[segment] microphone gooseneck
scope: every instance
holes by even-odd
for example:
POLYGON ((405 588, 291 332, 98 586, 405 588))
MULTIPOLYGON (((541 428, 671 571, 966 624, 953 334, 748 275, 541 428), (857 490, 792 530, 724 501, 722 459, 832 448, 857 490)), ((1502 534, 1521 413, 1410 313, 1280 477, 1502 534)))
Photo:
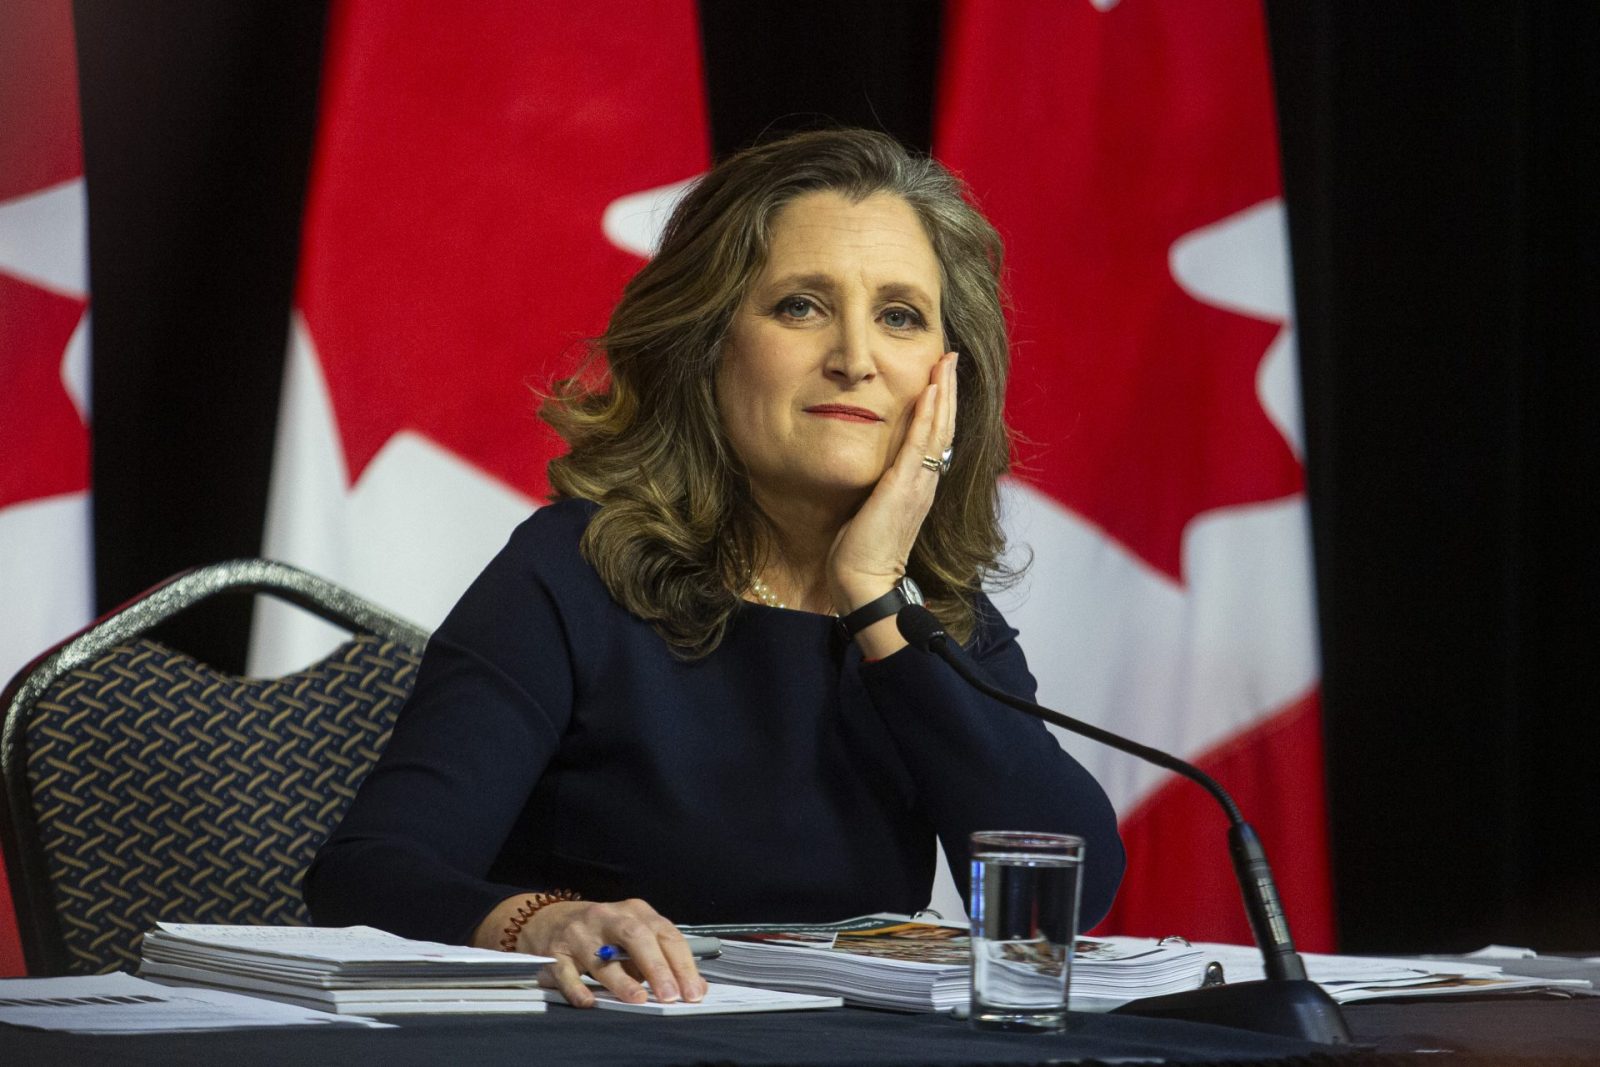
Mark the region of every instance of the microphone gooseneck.
POLYGON ((1279 895, 1261 842, 1229 793, 1210 775, 1178 757, 1012 695, 985 681, 956 649, 933 612, 920 605, 906 605, 897 615, 897 628, 910 645, 940 657, 969 685, 991 698, 1044 721, 1142 759, 1196 782, 1220 804, 1229 820, 1229 851, 1256 945, 1262 953, 1267 982, 1234 984, 1130 1003, 1122 1012, 1195 1019, 1306 1038, 1332 1044, 1348 1043, 1350 1039, 1337 1005, 1322 988, 1307 980, 1304 964, 1294 947, 1279 895), (1251 987, 1273 987, 1255 992, 1251 987))

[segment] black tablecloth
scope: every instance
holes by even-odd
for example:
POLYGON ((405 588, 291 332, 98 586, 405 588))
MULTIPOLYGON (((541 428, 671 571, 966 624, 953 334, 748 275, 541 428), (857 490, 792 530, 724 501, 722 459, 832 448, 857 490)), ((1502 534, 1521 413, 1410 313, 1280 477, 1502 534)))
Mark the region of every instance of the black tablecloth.
POLYGON ((552 1006, 546 1014, 521 1017, 390 1017, 401 1026, 390 1030, 300 1028, 223 1033, 122 1036, 77 1036, 0 1027, 0 1062, 31 1067, 154 1064, 170 1067, 246 1067, 309 1064, 380 1065, 384 1067, 460 1064, 482 1067, 570 1064, 585 1067, 660 1067, 695 1064, 821 1065, 994 1064, 1059 1062, 1301 1064, 1337 1063, 1320 1046, 1217 1027, 1099 1015, 1074 1015, 1069 1031, 1049 1034, 981 1033, 945 1016, 900 1014, 856 1009, 771 1014, 660 1018, 552 1006))
POLYGON ((1600 1064, 1600 996, 1566 1000, 1548 998, 1486 997, 1478 1000, 1450 1001, 1415 1000, 1347 1005, 1342 1009, 1355 1040, 1372 1045, 1378 1052, 1467 1052, 1493 1063, 1555 1061, 1600 1064))
POLYGON ((1600 1000, 1485 1000, 1351 1005, 1344 1010, 1359 1047, 1342 1050, 1211 1026, 1104 1015, 1074 1015, 1069 1030, 1058 1034, 979 1033, 948 1017, 846 1009, 805 1013, 661 1018, 557 1007, 533 1016, 388 1017, 400 1026, 384 1030, 294 1028, 223 1033, 90 1036, 40 1032, 0 1026, 0 1066, 147 1065, 246 1067, 293 1064, 379 1065, 383 1067, 460 1064, 483 1067, 571 1064, 587 1067, 660 1067, 701 1064, 816 1065, 1107 1063, 1275 1064, 1320 1067, 1339 1064, 1427 1064, 1444 1060, 1482 1064, 1600 1064, 1600 1000))

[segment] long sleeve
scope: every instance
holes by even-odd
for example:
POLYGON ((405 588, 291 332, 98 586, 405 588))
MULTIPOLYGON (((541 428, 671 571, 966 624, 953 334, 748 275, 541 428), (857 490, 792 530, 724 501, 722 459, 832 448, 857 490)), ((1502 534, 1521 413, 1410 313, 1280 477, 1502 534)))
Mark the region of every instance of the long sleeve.
POLYGON ((557 749, 570 712, 573 686, 566 635, 549 591, 520 555, 507 549, 478 578, 429 642, 413 693, 377 766, 363 783, 344 820, 321 849, 307 874, 304 894, 315 920, 323 925, 368 924, 418 939, 465 942, 481 919, 499 900, 534 887, 495 880, 491 872, 535 785, 557 749))
MULTIPOLYGON (((1126 862, 1114 811, 1102 788, 1078 762, 1062 749, 1043 723, 976 693, 939 657, 909 647, 860 669, 869 697, 889 730, 916 785, 920 805, 935 827, 964 900, 969 896, 968 836, 978 830, 1026 830, 1071 833, 1086 840, 1086 857, 1079 925, 1090 928, 1108 912, 1126 862)), ((985 599, 981 604, 979 637, 964 653, 996 686, 1031 700, 1037 687, 1013 631, 985 599)))

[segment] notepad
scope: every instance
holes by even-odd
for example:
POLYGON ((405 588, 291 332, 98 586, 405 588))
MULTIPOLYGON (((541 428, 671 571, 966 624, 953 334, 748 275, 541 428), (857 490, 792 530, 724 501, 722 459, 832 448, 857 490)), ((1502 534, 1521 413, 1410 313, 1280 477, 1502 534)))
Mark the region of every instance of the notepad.
MULTIPOLYGON (((596 1008, 658 1016, 708 1015, 821 1009, 843 1007, 842 997, 800 993, 708 982, 708 991, 701 1001, 664 1003, 651 999, 643 1003, 635 1003, 621 1000, 604 988, 593 988, 596 998, 596 1008)), ((546 1000, 553 1003, 566 1003, 564 996, 554 989, 540 990, 546 1000)))

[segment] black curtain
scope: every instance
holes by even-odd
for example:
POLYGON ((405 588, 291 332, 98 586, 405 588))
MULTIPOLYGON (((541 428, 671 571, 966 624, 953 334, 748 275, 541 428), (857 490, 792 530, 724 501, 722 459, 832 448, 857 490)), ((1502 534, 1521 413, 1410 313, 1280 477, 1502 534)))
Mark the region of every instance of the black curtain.
POLYGON ((1592 645, 1599 630, 1592 490, 1596 480, 1597 226, 1593 151, 1600 91, 1590 56, 1600 25, 1594 5, 1308 5, 1276 0, 1269 5, 1297 296, 1334 823, 1334 858, 1343 946, 1355 950, 1473 948, 1489 940, 1575 949, 1600 947, 1600 795, 1592 760, 1599 750, 1592 645))
MULTIPOLYGON (((323 3, 212 3, 205 0, 168 0, 133 11, 118 0, 81 0, 74 5, 90 227, 90 284, 92 296, 92 467, 96 591, 99 610, 105 612, 180 569, 259 553, 315 114, 326 12, 323 3)), ((167 627, 162 636, 216 664, 242 669, 250 605, 239 601, 205 605, 167 627)))
MULTIPOLYGON (((1595 9, 1578 5, 1311 5, 1268 0, 1303 361, 1310 500, 1319 589, 1336 886, 1342 944, 1349 950, 1462 949, 1493 941, 1600 950, 1600 793, 1589 757, 1600 750, 1589 645, 1599 631, 1589 492, 1595 482, 1596 238, 1592 145, 1600 89, 1588 66, 1597 33, 1595 9)), ((96 548, 100 603, 107 608, 183 566, 257 553, 314 116, 326 8, 320 3, 165 1, 131 18, 115 0, 77 0, 94 304, 96 548)), ((930 141, 940 29, 937 5, 922 2, 812 3, 802 8, 700 0, 713 145, 720 156, 764 134, 830 121, 880 127, 921 148, 930 141)), ((194 627, 186 643, 225 664, 242 662, 248 620, 242 609, 194 627)))

